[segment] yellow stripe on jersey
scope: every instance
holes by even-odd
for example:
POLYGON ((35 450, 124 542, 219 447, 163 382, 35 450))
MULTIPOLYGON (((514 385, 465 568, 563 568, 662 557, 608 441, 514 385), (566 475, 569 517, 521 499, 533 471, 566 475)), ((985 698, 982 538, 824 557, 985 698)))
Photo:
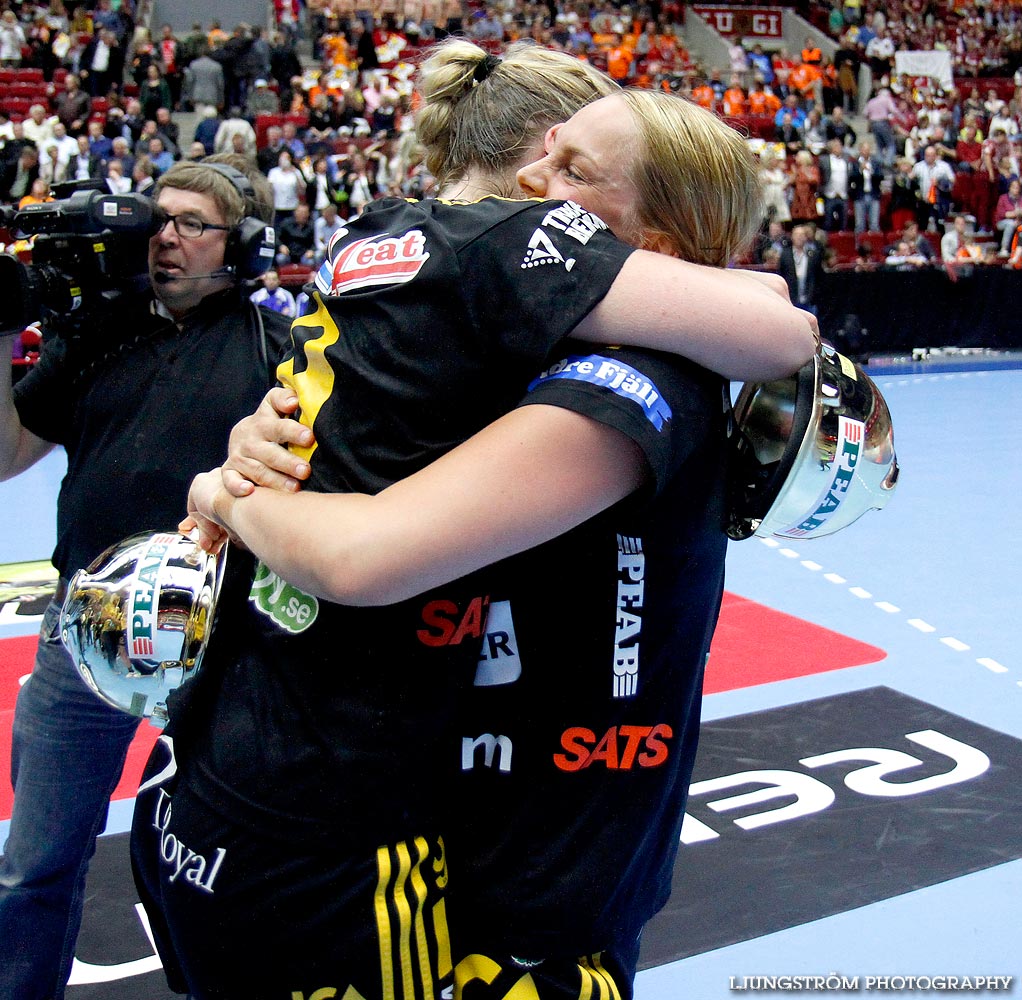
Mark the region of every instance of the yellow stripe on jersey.
MULTIPOLYGON (((325 356, 326 350, 340 339, 340 331, 323 302, 319 292, 313 292, 313 299, 317 307, 315 311, 293 320, 292 331, 297 327, 322 328, 322 334, 305 342, 303 348, 306 365, 303 371, 296 373, 293 356, 280 363, 277 370, 277 376, 282 385, 292 388, 298 396, 300 407, 300 422, 311 429, 322 407, 332 394, 334 381, 334 371, 325 356)), ((309 460, 316 448, 315 440, 310 447, 291 446, 291 451, 305 460, 309 460)))
POLYGON ((380 957, 381 985, 381 997, 394 998, 394 973, 392 959, 391 921, 388 906, 388 893, 391 876, 391 862, 389 848, 385 846, 377 849, 378 882, 374 897, 374 902, 380 957))
POLYGON ((581 985, 578 1000, 593 1000, 593 979, 580 964, 579 966, 581 975, 581 985))
POLYGON ((433 1000, 433 980, 424 918, 427 896, 427 887, 421 871, 422 864, 429 859, 429 848, 425 839, 420 837, 413 842, 418 853, 417 859, 411 870, 409 882, 416 901, 413 925, 416 952, 420 977, 424 985, 423 995, 425 1000, 433 1000))
POLYGON ((434 983, 451 972, 451 954, 444 901, 442 895, 428 910, 430 890, 423 866, 435 867, 437 856, 443 857, 442 843, 436 843, 436 850, 424 837, 381 847, 377 851, 378 880, 374 896, 374 908, 379 949, 382 997, 386 1000, 435 1000, 434 983), (431 949, 436 946, 435 969, 431 949))
POLYGON ((621 995, 618 987, 612 976, 603 967, 600 960, 600 953, 579 960, 579 967, 582 973, 583 989, 580 993, 580 1000, 587 1000, 592 994, 594 985, 596 989, 596 996, 603 1000, 621 1000, 621 995))
POLYGON ((399 951, 398 961, 401 974, 403 997, 414 997, 414 972, 411 959, 410 942, 412 927, 412 915, 407 896, 407 883, 411 867, 408 844, 404 842, 395 845, 398 862, 398 875, 394 885, 394 902, 398 917, 398 932, 397 936, 399 951))
POLYGON ((437 972, 438 978, 443 979, 453 971, 452 955, 446 916, 446 902, 442 896, 435 904, 433 908, 433 930, 438 950, 437 959, 437 972))

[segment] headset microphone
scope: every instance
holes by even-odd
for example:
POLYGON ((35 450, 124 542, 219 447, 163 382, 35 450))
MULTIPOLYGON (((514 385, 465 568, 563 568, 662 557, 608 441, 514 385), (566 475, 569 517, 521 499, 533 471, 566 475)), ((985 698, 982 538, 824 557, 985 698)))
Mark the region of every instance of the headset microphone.
POLYGON ((200 280, 224 277, 233 277, 235 274, 235 268, 226 266, 209 273, 196 275, 174 275, 164 271, 156 271, 153 276, 153 280, 159 285, 168 284, 177 281, 196 280, 200 280))

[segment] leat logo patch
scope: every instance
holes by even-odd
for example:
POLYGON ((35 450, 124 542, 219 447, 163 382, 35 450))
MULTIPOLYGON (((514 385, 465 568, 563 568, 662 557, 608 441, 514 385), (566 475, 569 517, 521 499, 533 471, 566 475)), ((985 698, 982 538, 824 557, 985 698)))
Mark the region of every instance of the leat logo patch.
POLYGON ((400 284, 412 280, 419 272, 430 256, 425 247, 425 239, 421 230, 413 230, 396 237, 385 235, 361 239, 344 246, 334 245, 331 258, 321 267, 316 279, 317 286, 326 294, 337 295, 372 286, 400 284))

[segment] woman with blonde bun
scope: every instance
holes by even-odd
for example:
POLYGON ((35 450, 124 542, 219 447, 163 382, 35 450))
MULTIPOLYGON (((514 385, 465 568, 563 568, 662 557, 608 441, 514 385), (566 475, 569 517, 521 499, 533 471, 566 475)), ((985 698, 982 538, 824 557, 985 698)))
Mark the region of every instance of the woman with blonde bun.
MULTIPOLYGON (((278 370, 283 386, 237 433, 230 464, 195 479, 183 528, 212 549, 229 533, 259 560, 249 601, 224 609, 200 677, 177 692, 136 806, 133 851, 140 891, 172 982, 197 997, 347 995, 373 1000, 434 996, 453 979, 461 997, 580 996, 599 980, 629 994, 640 926, 663 903, 695 744, 701 668, 719 605, 723 574, 724 377, 767 378, 796 370, 814 350, 810 323, 763 281, 721 269, 759 223, 754 164, 717 120, 675 98, 620 93, 595 101, 565 122, 518 60, 458 55, 455 41, 424 68, 426 137, 432 102, 450 101, 446 121, 425 144, 445 186, 438 200, 376 202, 335 237, 312 290, 312 311, 293 324, 294 357, 278 370), (448 142, 464 101, 510 115, 514 90, 526 96, 513 138, 448 142), (507 192, 515 170, 530 199, 482 196, 487 183, 507 192), (451 84, 433 90, 430 71, 464 62, 451 84), (167 857, 166 844, 186 845, 193 878, 167 857), (683 351, 694 360, 613 344, 683 351), (639 247, 694 256, 702 267, 639 247), (273 402, 299 419, 276 420, 273 402), (281 463, 271 442, 291 447, 281 463)), ((537 57, 573 75, 559 54, 537 57)))

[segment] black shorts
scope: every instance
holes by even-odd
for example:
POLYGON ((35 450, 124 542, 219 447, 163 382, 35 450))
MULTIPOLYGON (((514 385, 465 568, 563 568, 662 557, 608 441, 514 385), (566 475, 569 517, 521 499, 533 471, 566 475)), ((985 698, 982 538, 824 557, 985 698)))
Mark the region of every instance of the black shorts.
POLYGON ((263 834, 228 819, 205 803, 168 760, 167 745, 157 744, 136 802, 132 835, 132 861, 135 878, 171 988, 205 1000, 292 1000, 296 997, 358 996, 368 1000, 432 1000, 449 983, 452 969, 445 908, 446 862, 439 837, 423 835, 358 853, 321 841, 310 843, 284 828, 263 834))
POLYGON ((456 950, 455 985, 454 995, 457 1000, 505 1000, 508 996, 527 1000, 631 1000, 640 943, 638 939, 594 954, 572 959, 534 959, 488 949, 462 956, 456 950))

